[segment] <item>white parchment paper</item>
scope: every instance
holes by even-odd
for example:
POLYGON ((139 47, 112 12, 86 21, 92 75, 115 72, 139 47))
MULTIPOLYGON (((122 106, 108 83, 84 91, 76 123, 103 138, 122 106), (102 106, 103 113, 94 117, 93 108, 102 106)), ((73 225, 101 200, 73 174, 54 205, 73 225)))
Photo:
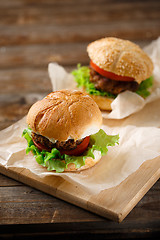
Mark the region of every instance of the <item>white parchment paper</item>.
MULTIPOLYGON (((29 169, 32 172, 42 178, 49 175, 60 176, 71 183, 81 187, 92 194, 96 194, 105 189, 113 187, 119 184, 132 173, 138 169, 146 160, 152 159, 160 155, 160 99, 157 99, 159 91, 157 87, 154 94, 156 100, 152 100, 144 104, 143 108, 135 113, 124 119, 119 120, 117 119, 104 119, 102 127, 106 132, 106 133, 111 135, 119 133, 120 139, 119 145, 112 147, 108 147, 109 150, 107 155, 103 157, 98 164, 88 170, 82 171, 79 173, 59 173, 49 172, 38 164, 32 154, 26 155, 25 150, 27 143, 25 139, 21 137, 24 128, 27 127, 26 122, 26 118, 24 118, 13 125, 5 129, 0 132, 0 164, 8 168, 16 167, 29 169)), ((70 74, 68 75, 62 67, 58 66, 59 72, 57 72, 57 67, 55 63, 50 72, 50 76, 53 77, 52 74, 55 74, 53 67, 56 69, 56 90, 59 86, 59 81, 61 78, 61 74, 66 79, 65 86, 68 87, 68 82, 70 79, 70 74)), ((159 47, 159 39, 149 46, 149 48, 157 48, 156 43, 159 47)), ((155 55, 156 63, 160 61, 159 56, 156 51, 155 55)), ((157 80, 159 77, 157 74, 157 80)))
MULTIPOLYGON (((148 46, 144 48, 144 51, 149 55, 152 60, 154 64, 154 69, 153 74, 154 78, 154 82, 153 86, 151 90, 151 95, 145 99, 142 98, 142 97, 135 93, 130 91, 126 91, 118 95, 111 105, 112 109, 111 113, 105 112, 102 113, 104 118, 113 119, 122 119, 142 109, 146 104, 155 100, 159 98, 160 96, 160 36, 158 39, 154 41, 148 46)), ((53 88, 53 90, 70 89, 76 88, 76 84, 73 77, 70 73, 67 73, 63 67, 58 65, 57 63, 50 63, 48 66, 48 70, 51 81, 53 88)))

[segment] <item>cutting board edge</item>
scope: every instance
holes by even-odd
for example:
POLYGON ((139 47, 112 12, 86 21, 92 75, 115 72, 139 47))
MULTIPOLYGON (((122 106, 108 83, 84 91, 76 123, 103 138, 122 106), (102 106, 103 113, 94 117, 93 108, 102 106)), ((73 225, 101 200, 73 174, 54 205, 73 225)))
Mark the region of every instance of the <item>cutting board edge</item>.
POLYGON ((131 211, 137 204, 145 195, 156 182, 160 177, 160 167, 150 179, 149 177, 149 179, 143 187, 139 190, 135 196, 126 206, 119 214, 118 212, 118 222, 122 222, 123 220, 131 211))

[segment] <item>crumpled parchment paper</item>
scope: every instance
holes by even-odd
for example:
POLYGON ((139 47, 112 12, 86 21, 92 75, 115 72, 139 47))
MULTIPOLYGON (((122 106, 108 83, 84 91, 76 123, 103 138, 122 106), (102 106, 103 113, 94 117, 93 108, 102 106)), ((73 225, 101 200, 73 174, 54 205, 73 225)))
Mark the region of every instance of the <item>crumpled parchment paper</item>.
MULTIPOLYGON (((49 175, 59 176, 93 194, 97 194, 102 190, 113 187, 121 183, 126 178, 135 171, 146 161, 154 158, 160 155, 160 99, 157 99, 158 93, 156 94, 159 90, 157 89, 154 94, 156 100, 154 101, 145 102, 142 109, 131 115, 127 118, 119 120, 117 119, 104 119, 102 127, 109 135, 119 134, 120 138, 119 145, 112 147, 108 147, 108 151, 107 155, 103 157, 99 163, 90 169, 77 173, 59 173, 49 172, 43 167, 38 164, 32 154, 26 155, 25 150, 27 143, 25 139, 21 137, 24 128, 27 127, 26 121, 26 117, 0 132, 0 164, 8 168, 16 167, 29 169, 32 172, 42 178, 49 175)), ((68 82, 70 77, 61 66, 58 66, 58 71, 56 74, 56 89, 58 89, 60 80, 62 75, 66 80, 64 88, 68 86, 68 82)), ((160 79, 160 78, 157 74, 159 70, 158 65, 160 62, 160 56, 155 50, 154 57, 156 66, 156 79, 160 79)), ((152 53, 159 45, 160 39, 159 39, 151 44, 147 49, 152 49, 152 53)), ((57 68, 56 64, 54 64, 55 68, 57 68)), ((51 71, 49 75, 53 75, 51 71)))

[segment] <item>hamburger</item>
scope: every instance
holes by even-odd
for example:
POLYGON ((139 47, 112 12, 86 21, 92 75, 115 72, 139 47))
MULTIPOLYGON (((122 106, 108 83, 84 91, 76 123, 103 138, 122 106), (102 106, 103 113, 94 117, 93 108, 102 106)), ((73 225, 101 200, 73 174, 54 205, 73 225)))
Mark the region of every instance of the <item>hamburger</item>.
POLYGON ((62 172, 67 171, 80 171, 94 166, 108 150, 107 146, 113 146, 117 143, 119 138, 118 135, 112 136, 107 135, 102 129, 100 129, 102 122, 102 115, 95 101, 87 94, 77 90, 59 90, 51 93, 31 106, 27 116, 27 121, 28 127, 24 130, 22 135, 27 140, 28 144, 26 151, 27 155, 31 151, 39 164, 45 167, 50 171, 62 172))
POLYGON ((139 95, 145 98, 150 95, 150 88, 152 87, 153 81, 152 73, 153 71, 153 64, 151 60, 143 50, 137 45, 131 41, 119 39, 120 38, 107 37, 93 42, 88 45, 87 50, 90 60, 90 67, 78 65, 78 69, 74 70, 72 73, 76 82, 78 87, 89 94, 96 102, 101 110, 112 110, 111 105, 112 101, 121 93, 128 90, 134 92, 139 95))

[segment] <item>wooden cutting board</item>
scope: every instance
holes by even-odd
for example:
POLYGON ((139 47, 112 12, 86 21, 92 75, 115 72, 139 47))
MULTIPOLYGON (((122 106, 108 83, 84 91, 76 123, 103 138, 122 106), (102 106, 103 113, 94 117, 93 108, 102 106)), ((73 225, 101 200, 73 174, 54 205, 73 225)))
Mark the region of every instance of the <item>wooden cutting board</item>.
POLYGON ((6 169, 4 166, 0 165, 0 172, 5 175, 42 191, 49 194, 83 208, 97 214, 115 221, 121 222, 145 194, 160 177, 160 157, 154 158, 156 159, 146 161, 137 171, 132 174, 119 185, 115 187, 105 190, 96 195, 93 196, 88 193, 83 191, 77 186, 71 184, 59 177, 51 176, 46 177, 43 179, 32 173, 29 170, 20 168, 12 168, 6 169))

